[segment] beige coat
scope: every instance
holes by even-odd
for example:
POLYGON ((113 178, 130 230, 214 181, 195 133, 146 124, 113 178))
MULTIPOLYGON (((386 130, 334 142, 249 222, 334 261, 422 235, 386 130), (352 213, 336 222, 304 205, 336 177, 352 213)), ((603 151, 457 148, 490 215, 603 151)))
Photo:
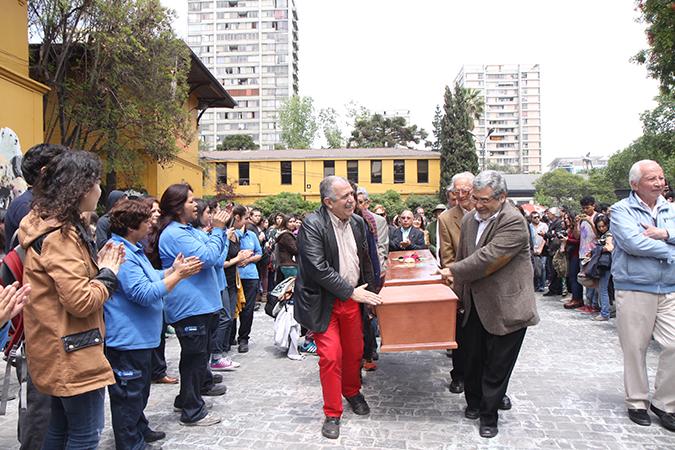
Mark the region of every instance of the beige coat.
POLYGON ((65 351, 61 337, 96 329, 105 337, 105 326, 103 318, 103 304, 109 298, 108 290, 103 283, 94 279, 99 271, 86 244, 79 236, 76 230, 69 226, 65 234, 58 230, 45 235, 39 255, 31 246, 36 239, 50 230, 62 227, 56 220, 43 220, 32 212, 20 223, 19 242, 27 251, 24 267, 23 282, 31 285, 30 301, 24 309, 24 322, 29 371, 33 382, 39 391, 49 395, 61 397, 77 395, 115 383, 113 372, 103 352, 103 340, 98 344, 70 352, 65 351))
POLYGON ((438 218, 439 236, 440 241, 439 245, 439 249, 441 266, 446 268, 455 261, 456 256, 459 243, 461 227, 461 222, 464 216, 464 211, 458 204, 440 214, 438 218))
POLYGON ((533 281, 533 269, 530 257, 529 234, 528 227, 524 218, 514 206, 506 202, 498 214, 486 227, 477 246, 475 242, 477 234, 478 224, 473 213, 466 215, 461 224, 462 231, 455 262, 449 266, 454 278, 455 291, 463 301, 465 308, 464 323, 468 319, 471 309, 475 307, 482 324, 489 333, 496 335, 505 335, 539 322, 535 300, 533 281))

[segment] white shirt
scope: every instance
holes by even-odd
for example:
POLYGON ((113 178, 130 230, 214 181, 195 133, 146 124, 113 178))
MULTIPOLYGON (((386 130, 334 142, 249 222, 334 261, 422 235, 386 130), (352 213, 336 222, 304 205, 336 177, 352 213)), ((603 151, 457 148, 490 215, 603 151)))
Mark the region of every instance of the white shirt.
POLYGON ((408 239, 412 226, 408 228, 407 229, 402 227, 401 226, 402 236, 402 240, 408 240, 408 239))
POLYGON ((492 216, 486 219, 481 219, 477 211, 474 216, 475 220, 477 220, 479 224, 475 241, 475 245, 477 245, 481 238, 485 230, 488 225, 499 213, 499 211, 492 216))
POLYGON ((635 195, 638 200, 643 206, 649 210, 653 219, 656 220, 658 215, 658 201, 656 202, 654 207, 652 208, 651 208, 641 199, 637 193, 635 193, 635 195))

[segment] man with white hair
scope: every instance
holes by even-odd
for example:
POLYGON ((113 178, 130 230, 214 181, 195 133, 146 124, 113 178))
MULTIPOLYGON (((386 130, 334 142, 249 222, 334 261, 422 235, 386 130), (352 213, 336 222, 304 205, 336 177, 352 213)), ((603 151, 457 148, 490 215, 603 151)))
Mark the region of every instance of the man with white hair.
POLYGON ((463 339, 466 361, 464 391, 467 404, 464 416, 469 419, 480 419, 479 433, 481 437, 490 438, 498 434, 498 410, 507 390, 509 380, 520 350, 527 328, 539 322, 535 300, 531 259, 529 229, 524 217, 507 199, 507 187, 504 178, 499 172, 488 170, 480 173, 473 181, 472 199, 475 205, 475 211, 464 216, 461 225, 461 233, 455 261, 442 271, 445 277, 454 278, 454 289, 464 304, 463 339))
POLYGON ((629 180, 632 191, 628 197, 611 206, 611 229, 614 239, 614 247, 611 270, 614 280, 617 315, 617 327, 624 360, 624 377, 625 397, 629 418, 638 425, 647 426, 651 424, 648 408, 659 418, 662 427, 675 432, 675 207, 661 196, 665 181, 663 169, 655 161, 643 160, 635 163, 629 171, 629 180), (655 390, 650 403, 646 359, 646 352, 652 337, 662 346, 655 381, 655 390))

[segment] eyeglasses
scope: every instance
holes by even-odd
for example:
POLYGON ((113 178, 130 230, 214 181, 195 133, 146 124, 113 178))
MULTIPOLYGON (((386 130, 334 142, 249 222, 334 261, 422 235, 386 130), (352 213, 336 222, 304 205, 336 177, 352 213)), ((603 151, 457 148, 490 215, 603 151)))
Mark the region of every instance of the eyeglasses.
POLYGON ((472 191, 472 189, 453 189, 449 191, 455 194, 467 195, 471 193, 472 191))

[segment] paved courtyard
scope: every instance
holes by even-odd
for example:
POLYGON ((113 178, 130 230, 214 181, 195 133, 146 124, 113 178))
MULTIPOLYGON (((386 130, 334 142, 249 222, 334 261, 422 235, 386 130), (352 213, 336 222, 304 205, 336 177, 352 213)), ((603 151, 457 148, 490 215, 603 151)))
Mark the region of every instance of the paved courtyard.
MULTIPOLYGON (((509 389, 514 406, 512 410, 500 413, 500 433, 489 441, 478 436, 478 422, 463 418, 464 397, 448 392, 451 359, 439 351, 381 354, 378 371, 365 373, 363 391, 371 407, 371 416, 356 416, 347 409, 343 418, 340 439, 333 441, 321 438, 322 413, 317 358, 309 355, 302 361, 291 361, 272 346, 272 320, 261 311, 256 312, 251 350, 248 354, 232 356, 242 365, 237 371, 224 373, 227 395, 215 398, 214 412, 225 418, 221 424, 208 428, 186 428, 178 425, 178 414, 171 411, 172 401, 179 387, 153 385, 147 412, 152 428, 167 431, 163 449, 351 449, 368 448, 425 449, 490 447, 495 448, 675 448, 675 433, 664 430, 655 419, 651 427, 640 427, 627 420, 623 401, 622 362, 614 322, 593 322, 586 316, 564 310, 556 297, 539 299, 540 324, 528 331, 509 389)), ((0 449, 18 448, 15 438, 17 400, 8 404, 8 415, 0 418, 0 449)), ((173 337, 166 342, 170 374, 177 374, 178 341, 173 337)), ((101 449, 114 449, 109 411, 101 449)), ((655 352, 651 350, 648 359, 652 381, 656 362, 655 352)))

